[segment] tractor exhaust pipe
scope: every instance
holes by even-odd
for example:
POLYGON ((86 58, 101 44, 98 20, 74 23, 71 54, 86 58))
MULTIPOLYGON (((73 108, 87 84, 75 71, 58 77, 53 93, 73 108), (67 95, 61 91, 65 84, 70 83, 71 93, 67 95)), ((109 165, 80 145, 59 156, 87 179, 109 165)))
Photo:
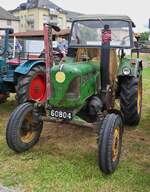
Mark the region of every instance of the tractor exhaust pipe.
POLYGON ((104 105, 106 105, 106 95, 108 91, 110 83, 109 72, 110 53, 110 48, 111 34, 111 30, 109 29, 109 25, 104 25, 104 29, 102 31, 102 41, 101 58, 100 70, 101 78, 101 94, 104 105))

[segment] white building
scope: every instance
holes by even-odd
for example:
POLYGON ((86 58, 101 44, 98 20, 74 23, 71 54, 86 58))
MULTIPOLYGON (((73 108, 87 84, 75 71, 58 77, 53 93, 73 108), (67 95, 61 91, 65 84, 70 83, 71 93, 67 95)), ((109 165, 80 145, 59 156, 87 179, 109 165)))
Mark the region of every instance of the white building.
POLYGON ((19 32, 19 19, 7 11, 1 7, 0 8, 0 28, 13 28, 14 30, 14 32, 19 32))

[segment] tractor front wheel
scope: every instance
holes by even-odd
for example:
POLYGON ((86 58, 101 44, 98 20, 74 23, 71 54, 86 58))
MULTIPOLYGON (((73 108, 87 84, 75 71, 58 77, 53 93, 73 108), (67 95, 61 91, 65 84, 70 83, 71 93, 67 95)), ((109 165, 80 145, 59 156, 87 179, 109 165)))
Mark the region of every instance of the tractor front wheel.
POLYGON ((108 114, 104 119, 101 126, 99 136, 98 155, 98 160, 100 169, 106 174, 110 174, 114 172, 116 169, 118 165, 121 152, 122 141, 123 131, 123 124, 122 119, 119 115, 112 113, 113 114, 108 114))
POLYGON ((141 76, 137 78, 135 77, 130 77, 122 79, 120 83, 120 103, 121 111, 123 115, 125 124, 132 126, 137 125, 138 125, 141 117, 142 99, 142 76, 141 76))
POLYGON ((6 130, 6 138, 8 146, 13 150, 18 153, 24 152, 25 151, 29 149, 36 144, 39 140, 40 136, 43 126, 43 122, 39 120, 37 123, 33 122, 33 104, 31 103, 25 103, 20 105, 19 105, 11 115, 11 116, 8 122, 6 130))
POLYGON ((20 76, 18 80, 18 83, 16 87, 16 97, 18 104, 20 104, 29 101, 44 101, 46 97, 46 84, 45 71, 45 67, 42 65, 37 65, 33 67, 26 76, 20 76))

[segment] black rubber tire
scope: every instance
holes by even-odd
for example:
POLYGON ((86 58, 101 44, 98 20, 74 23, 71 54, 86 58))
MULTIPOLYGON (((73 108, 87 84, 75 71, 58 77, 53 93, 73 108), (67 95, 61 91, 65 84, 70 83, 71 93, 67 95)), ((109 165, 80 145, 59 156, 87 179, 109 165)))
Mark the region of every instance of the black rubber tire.
POLYGON ((116 169, 118 165, 120 157, 121 151, 122 142, 123 130, 123 123, 121 117, 118 115, 113 113, 106 115, 106 116, 103 121, 101 126, 99 135, 98 154, 98 159, 99 167, 102 171, 103 173, 108 174, 112 174, 116 169), (114 161, 113 159, 113 153, 112 148, 113 144, 114 134, 116 128, 118 128, 119 132, 118 144, 117 146, 118 152, 114 161))
POLYGON ((142 102, 142 76, 141 76, 137 78, 133 77, 123 78, 120 83, 120 106, 121 110, 124 120, 124 122, 126 125, 135 126, 139 124, 141 116, 142 102), (138 87, 139 83, 141 87, 140 96, 140 104, 138 104, 138 87))
POLYGON ((34 77, 35 78, 37 75, 41 74, 45 76, 45 66, 43 65, 37 65, 33 67, 28 73, 29 74, 23 75, 22 75, 18 78, 16 88, 16 99, 18 104, 24 103, 28 101, 33 101, 30 97, 29 93, 29 89, 30 83, 34 77))
POLYGON ((28 102, 20 105, 13 111, 8 122, 6 130, 6 140, 9 147, 16 152, 19 153, 23 152, 29 149, 35 145, 39 140, 40 136, 43 126, 43 122, 41 121, 37 122, 35 128, 35 124, 31 126, 33 130, 34 128, 35 134, 34 136, 30 142, 23 142, 21 139, 21 132, 25 117, 28 113, 32 113, 33 109, 33 104, 28 102))

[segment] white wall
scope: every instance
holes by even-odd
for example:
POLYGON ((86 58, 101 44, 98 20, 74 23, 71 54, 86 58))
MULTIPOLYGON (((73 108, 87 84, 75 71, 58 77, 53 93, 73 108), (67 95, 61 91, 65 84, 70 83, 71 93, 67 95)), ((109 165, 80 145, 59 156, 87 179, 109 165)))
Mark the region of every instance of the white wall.
POLYGON ((43 51, 44 47, 44 41, 40 40, 26 40, 25 43, 25 52, 37 53, 41 53, 43 51))
POLYGON ((14 30, 14 32, 19 32, 19 21, 11 21, 11 25, 7 25, 10 23, 6 20, 0 20, 0 27, 3 28, 13 28, 14 30))

